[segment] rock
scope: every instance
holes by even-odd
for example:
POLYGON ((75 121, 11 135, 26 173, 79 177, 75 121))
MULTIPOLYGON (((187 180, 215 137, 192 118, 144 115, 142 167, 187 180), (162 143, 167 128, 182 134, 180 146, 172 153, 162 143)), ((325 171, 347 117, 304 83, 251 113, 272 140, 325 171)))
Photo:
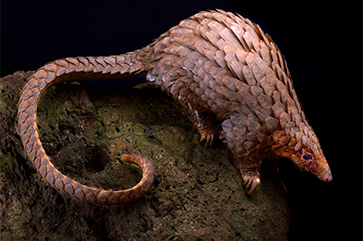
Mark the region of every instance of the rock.
POLYGON ((145 197, 124 206, 104 206, 91 204, 61 195, 44 181, 40 177, 26 156, 17 131, 16 115, 18 98, 25 81, 33 73, 20 71, 0 79, 0 163, 1 240, 190 240, 287 240, 290 221, 290 213, 286 193, 277 171, 277 163, 265 161, 261 171, 261 187, 250 197, 242 187, 242 181, 234 166, 229 160, 229 152, 219 141, 211 149, 199 143, 199 133, 188 119, 181 106, 164 93, 145 84, 132 89, 107 91, 97 95, 88 95, 83 86, 77 83, 57 85, 45 93, 40 101, 37 112, 39 135, 44 147, 54 164, 60 171, 82 183, 113 190, 130 188, 140 180, 141 174, 140 168, 120 161, 121 154, 128 151, 143 153, 151 159, 156 169, 156 179, 152 187, 145 197))

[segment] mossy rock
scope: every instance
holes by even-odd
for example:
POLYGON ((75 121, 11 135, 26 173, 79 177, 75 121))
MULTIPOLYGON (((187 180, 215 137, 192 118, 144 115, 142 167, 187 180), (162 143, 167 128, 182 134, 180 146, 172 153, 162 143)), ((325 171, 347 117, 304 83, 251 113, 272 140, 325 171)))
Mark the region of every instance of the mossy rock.
POLYGON ((253 195, 248 196, 242 185, 242 179, 229 159, 230 153, 218 140, 211 149, 199 143, 199 133, 189 120, 182 107, 166 94, 145 84, 132 89, 107 91, 97 95, 89 95, 83 86, 78 84, 60 84, 47 91, 40 101, 37 112, 39 134, 43 145, 52 162, 60 171, 84 184, 113 190, 130 188, 138 182, 141 177, 141 170, 135 165, 126 164, 121 161, 121 154, 125 152, 136 152, 145 154, 155 164, 156 180, 146 196, 135 202, 122 206, 106 206, 91 204, 61 195, 44 181, 40 177, 26 156, 17 132, 16 113, 17 104, 20 92, 26 80, 33 73, 20 71, 0 79, 0 163, 1 240, 286 240, 290 223, 290 211, 288 206, 287 195, 278 175, 276 162, 264 161, 261 172, 261 185, 253 195))

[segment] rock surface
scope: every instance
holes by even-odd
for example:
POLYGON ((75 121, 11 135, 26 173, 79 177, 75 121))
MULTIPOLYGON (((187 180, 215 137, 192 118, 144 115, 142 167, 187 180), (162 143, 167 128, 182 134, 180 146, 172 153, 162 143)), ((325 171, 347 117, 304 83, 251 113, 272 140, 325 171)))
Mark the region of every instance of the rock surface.
POLYGON ((228 159, 229 153, 218 140, 211 149, 199 143, 199 133, 188 119, 181 106, 164 93, 145 84, 132 89, 106 91, 98 95, 88 95, 83 86, 76 83, 58 85, 47 91, 40 101, 37 112, 39 135, 44 147, 53 163, 60 171, 84 184, 115 190, 129 188, 138 182, 141 177, 141 171, 137 166, 123 163, 119 160, 123 152, 139 152, 149 157, 156 167, 156 180, 147 195, 136 202, 121 206, 105 206, 90 204, 63 196, 41 179, 26 156, 17 133, 16 113, 17 104, 20 92, 26 80, 32 73, 20 71, 0 79, 0 207, 1 229, 0 240, 286 240, 290 223, 290 212, 285 191, 279 177, 276 162, 265 161, 261 171, 261 186, 252 196, 248 196, 242 185, 242 181, 234 166, 228 159))

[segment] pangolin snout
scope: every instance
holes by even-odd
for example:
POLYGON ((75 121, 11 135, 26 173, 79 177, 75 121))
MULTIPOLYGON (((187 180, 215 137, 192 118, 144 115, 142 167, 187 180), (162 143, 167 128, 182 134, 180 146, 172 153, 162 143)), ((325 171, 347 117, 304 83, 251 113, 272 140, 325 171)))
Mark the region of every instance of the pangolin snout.
POLYGON ((319 165, 313 165, 308 171, 312 172, 314 174, 321 180, 327 183, 332 181, 333 180, 330 168, 328 164, 325 159, 321 159, 316 163, 319 165))
POLYGON ((333 178, 332 179, 332 175, 330 169, 326 171, 325 172, 322 177, 321 180, 325 182, 331 182, 333 178))

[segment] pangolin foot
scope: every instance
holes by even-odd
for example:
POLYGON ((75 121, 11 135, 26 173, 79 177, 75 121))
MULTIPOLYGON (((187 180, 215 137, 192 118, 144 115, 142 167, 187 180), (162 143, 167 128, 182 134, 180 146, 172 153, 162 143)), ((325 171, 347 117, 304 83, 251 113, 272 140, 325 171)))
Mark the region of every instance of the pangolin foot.
POLYGON ((201 139, 200 137, 200 142, 201 142, 205 141, 205 145, 208 147, 210 147, 212 146, 214 141, 218 135, 218 130, 216 129, 209 129, 209 128, 202 131, 200 131, 201 139))
POLYGON ((205 142, 205 146, 210 147, 212 147, 213 143, 218 136, 219 135, 219 131, 217 127, 215 126, 211 127, 211 126, 208 128, 204 128, 202 131, 201 129, 199 130, 200 136, 200 142, 205 142))
POLYGON ((257 189, 260 184, 260 178, 258 174, 253 174, 251 175, 250 173, 248 174, 241 173, 242 178, 243 180, 243 184, 245 188, 248 192, 248 195, 250 195, 257 189))

